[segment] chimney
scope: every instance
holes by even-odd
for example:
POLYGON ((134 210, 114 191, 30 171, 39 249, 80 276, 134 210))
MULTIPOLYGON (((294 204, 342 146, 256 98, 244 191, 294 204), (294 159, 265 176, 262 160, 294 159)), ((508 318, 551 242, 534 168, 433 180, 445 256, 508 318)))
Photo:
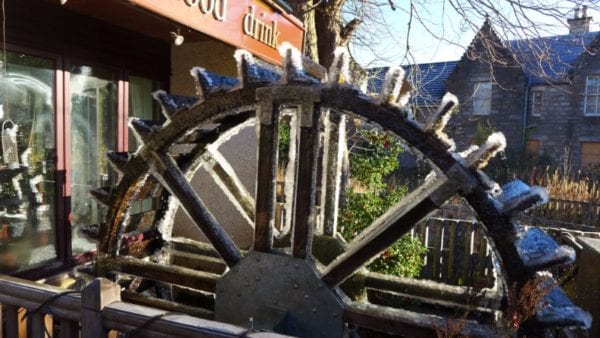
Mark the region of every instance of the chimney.
POLYGON ((574 10, 574 16, 572 19, 568 19, 567 21, 569 25, 569 34, 583 34, 589 32, 589 29, 592 18, 591 16, 587 16, 587 6, 583 5, 581 9, 577 6, 574 10), (581 16, 580 14, 581 11, 581 16))

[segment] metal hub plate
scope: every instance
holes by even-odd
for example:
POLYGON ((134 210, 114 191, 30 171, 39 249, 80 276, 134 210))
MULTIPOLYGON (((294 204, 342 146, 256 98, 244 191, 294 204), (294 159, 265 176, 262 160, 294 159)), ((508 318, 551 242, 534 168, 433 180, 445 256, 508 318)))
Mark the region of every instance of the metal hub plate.
POLYGON ((275 331, 275 332, 303 337, 342 337, 344 330, 342 302, 333 291, 324 285, 314 267, 304 260, 291 257, 253 251, 238 263, 217 282, 215 311, 217 320, 255 329, 275 331))

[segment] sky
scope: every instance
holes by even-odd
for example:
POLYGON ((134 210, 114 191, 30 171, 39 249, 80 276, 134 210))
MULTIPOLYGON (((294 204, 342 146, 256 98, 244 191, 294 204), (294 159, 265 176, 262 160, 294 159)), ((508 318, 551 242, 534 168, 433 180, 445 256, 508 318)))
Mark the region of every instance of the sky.
MULTIPOLYGON (((467 20, 451 8, 447 0, 420 0, 414 2, 419 4, 412 13, 419 12, 420 20, 413 14, 412 22, 407 8, 408 1, 398 0, 396 10, 391 10, 390 6, 384 6, 380 13, 375 14, 375 21, 386 24, 381 24, 365 21, 357 34, 364 38, 359 41, 368 47, 358 45, 350 47, 352 54, 364 67, 383 66, 394 64, 425 63, 442 61, 459 60, 484 20, 484 16, 479 13, 466 13, 467 20), (406 38, 409 31, 408 47, 406 38)), ((522 0, 521 3, 530 3, 540 1, 556 12, 553 16, 545 15, 532 11, 525 13, 534 24, 528 31, 516 29, 513 25, 496 23, 494 27, 504 39, 568 34, 567 18, 572 18, 574 14, 575 1, 581 3, 575 0, 563 1, 531 0, 522 0)), ((600 31, 600 4, 598 0, 582 4, 588 4, 588 15, 593 17, 590 31, 600 31)), ((515 24, 517 20, 509 6, 501 6, 497 9, 505 15, 507 23, 515 24)), ((507 3, 505 0, 490 1, 497 4, 507 3)), ((497 15, 491 18, 493 22, 499 19, 497 15)))

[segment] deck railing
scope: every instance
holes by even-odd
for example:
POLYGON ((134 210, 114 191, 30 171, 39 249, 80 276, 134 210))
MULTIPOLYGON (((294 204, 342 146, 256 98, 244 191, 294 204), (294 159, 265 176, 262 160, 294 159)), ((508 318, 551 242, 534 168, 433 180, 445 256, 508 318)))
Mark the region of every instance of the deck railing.
POLYGON ((279 334, 253 331, 248 329, 177 313, 170 313, 157 309, 121 301, 120 286, 106 279, 97 278, 80 292, 66 290, 61 288, 6 276, 0 274, 0 302, 2 306, 1 318, 2 328, 2 337, 11 338, 46 338, 50 337, 71 338, 78 337, 93 338, 116 337, 119 332, 126 337, 258 337, 264 338, 287 337, 279 334))

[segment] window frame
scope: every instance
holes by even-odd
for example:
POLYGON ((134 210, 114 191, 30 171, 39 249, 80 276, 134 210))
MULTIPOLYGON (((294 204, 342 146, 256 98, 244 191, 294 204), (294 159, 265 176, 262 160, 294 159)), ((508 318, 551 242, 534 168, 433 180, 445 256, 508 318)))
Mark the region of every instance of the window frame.
POLYGON ((491 114, 493 91, 493 86, 492 81, 486 80, 484 81, 475 81, 473 86, 472 107, 472 114, 479 116, 486 116, 491 114), (490 88, 485 88, 486 93, 490 93, 485 97, 482 96, 484 86, 490 88), (486 109, 479 109, 483 107, 486 109))
MULTIPOLYGON (((129 72, 126 65, 108 65, 92 57, 71 56, 71 51, 50 51, 37 49, 14 44, 6 43, 6 52, 21 53, 51 60, 54 66, 54 90, 53 94, 54 112, 53 121, 55 128, 54 132, 56 173, 55 178, 55 204, 54 209, 55 217, 53 226, 55 231, 55 248, 56 256, 45 264, 28 267, 10 274, 14 276, 33 280, 43 278, 82 263, 89 262, 95 255, 92 251, 74 255, 71 239, 71 226, 68 218, 70 211, 70 175, 71 169, 70 148, 71 140, 70 129, 71 109, 69 81, 71 74, 69 70, 72 64, 84 64, 113 70, 118 73, 118 113, 117 120, 118 126, 116 151, 127 151, 128 132, 127 121, 129 113, 129 72)), ((169 78, 162 78, 159 72, 143 74, 136 72, 131 75, 150 78, 163 84, 168 88, 169 78)))
POLYGON ((600 74, 591 74, 586 76, 585 86, 584 105, 584 116, 600 116, 600 74), (595 112, 588 112, 588 101, 593 97, 595 101, 595 112), (595 93, 590 93, 590 82, 591 78, 595 78, 595 93))
POLYGON ((543 113, 543 107, 544 91, 539 89, 533 89, 531 92, 531 116, 540 117, 543 113), (536 99, 536 94, 539 94, 539 100, 536 99), (539 111, 536 112, 536 108, 539 108, 539 111))

